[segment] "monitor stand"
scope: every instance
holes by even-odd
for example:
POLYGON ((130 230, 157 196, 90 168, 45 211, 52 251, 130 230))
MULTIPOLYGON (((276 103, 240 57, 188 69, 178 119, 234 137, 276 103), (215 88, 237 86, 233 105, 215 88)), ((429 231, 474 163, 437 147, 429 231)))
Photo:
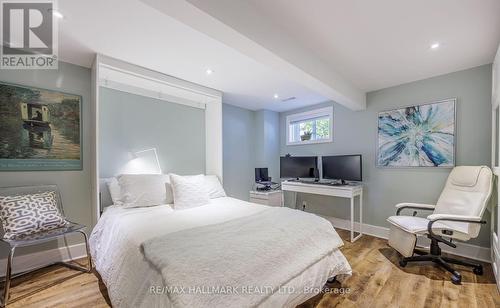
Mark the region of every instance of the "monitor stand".
POLYGON ((292 182, 309 183, 319 183, 319 178, 315 178, 314 180, 302 180, 299 178, 293 178, 295 179, 290 179, 287 181, 292 182))
POLYGON ((330 184, 330 185, 335 186, 344 186, 348 185, 346 181, 344 180, 340 180, 340 182, 335 182, 330 184))

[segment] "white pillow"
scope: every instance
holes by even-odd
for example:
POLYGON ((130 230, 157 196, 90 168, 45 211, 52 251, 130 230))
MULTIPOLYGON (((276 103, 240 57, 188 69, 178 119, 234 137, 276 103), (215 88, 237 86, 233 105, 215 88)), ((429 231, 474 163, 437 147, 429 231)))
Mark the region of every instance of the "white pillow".
POLYGON ((217 176, 215 175, 206 175, 204 180, 206 189, 209 195, 210 199, 218 198, 227 196, 217 176))
POLYGON ((123 204, 121 192, 121 189, 118 181, 116 177, 114 177, 106 179, 106 184, 108 188, 112 201, 114 205, 121 205, 123 204))
POLYGON ((121 192, 121 200, 126 207, 141 207, 172 203, 173 199, 173 196, 167 194, 166 184, 169 180, 168 175, 158 174, 127 174, 118 176, 118 181, 121 192))
POLYGON ((201 206, 209 203, 210 201, 209 195, 205 185, 205 176, 201 174, 194 176, 181 176, 174 174, 170 174, 170 181, 172 188, 174 199, 174 209, 186 209, 201 206))

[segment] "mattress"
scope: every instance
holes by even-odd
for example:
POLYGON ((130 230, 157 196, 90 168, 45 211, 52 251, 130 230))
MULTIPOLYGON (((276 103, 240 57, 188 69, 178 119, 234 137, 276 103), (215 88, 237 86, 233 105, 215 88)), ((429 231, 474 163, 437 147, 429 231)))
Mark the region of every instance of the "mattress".
MULTIPOLYGON (((107 209, 94 229, 90 237, 90 246, 92 258, 95 266, 107 288, 110 300, 114 307, 172 307, 168 297, 162 290, 165 290, 161 273, 154 268, 144 257, 141 251, 141 244, 148 240, 162 235, 197 227, 219 223, 226 221, 255 214, 268 207, 228 197, 211 199, 211 204, 203 206, 175 212, 170 205, 162 205, 144 208, 123 208, 116 206, 112 206, 107 209)), ((340 250, 335 249, 332 253, 324 257, 292 279, 282 288, 283 292, 276 293, 267 298, 260 306, 265 307, 293 307, 305 301, 320 292, 322 287, 328 278, 336 276, 341 280, 351 274, 351 268, 340 250)))

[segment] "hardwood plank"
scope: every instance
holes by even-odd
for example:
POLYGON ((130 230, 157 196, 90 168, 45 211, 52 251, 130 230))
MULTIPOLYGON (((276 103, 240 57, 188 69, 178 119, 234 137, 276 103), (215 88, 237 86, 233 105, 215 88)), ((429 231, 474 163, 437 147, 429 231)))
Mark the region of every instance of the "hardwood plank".
MULTIPOLYGON (((500 307, 500 296, 496 288, 491 265, 484 264, 484 276, 475 276, 469 268, 456 266, 463 276, 462 285, 458 286, 451 283, 449 274, 436 266, 427 264, 411 264, 401 269, 398 264, 398 253, 388 246, 386 240, 365 235, 353 244, 348 241, 349 233, 342 230, 337 230, 346 243, 341 249, 353 268, 353 276, 341 284, 337 282, 327 285, 327 287, 349 289, 349 293, 342 294, 331 292, 324 292, 312 298, 298 307, 304 308, 351 307, 409 307, 413 308, 426 307, 473 307, 477 308, 500 307)), ((105 287, 97 273, 82 273, 60 266, 52 266, 15 279, 12 286, 11 303, 7 307, 110 307, 110 302, 105 287)), ((85 260, 77 261, 84 264, 85 260)))

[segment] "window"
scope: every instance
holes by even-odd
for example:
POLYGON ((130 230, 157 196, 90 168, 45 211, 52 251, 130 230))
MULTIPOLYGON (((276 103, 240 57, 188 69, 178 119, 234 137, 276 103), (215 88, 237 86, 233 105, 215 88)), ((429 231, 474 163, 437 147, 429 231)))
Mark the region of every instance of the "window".
POLYGON ((333 107, 323 108, 296 114, 293 114, 286 117, 287 135, 287 145, 309 144, 314 143, 319 143, 332 142, 333 112, 333 107))

